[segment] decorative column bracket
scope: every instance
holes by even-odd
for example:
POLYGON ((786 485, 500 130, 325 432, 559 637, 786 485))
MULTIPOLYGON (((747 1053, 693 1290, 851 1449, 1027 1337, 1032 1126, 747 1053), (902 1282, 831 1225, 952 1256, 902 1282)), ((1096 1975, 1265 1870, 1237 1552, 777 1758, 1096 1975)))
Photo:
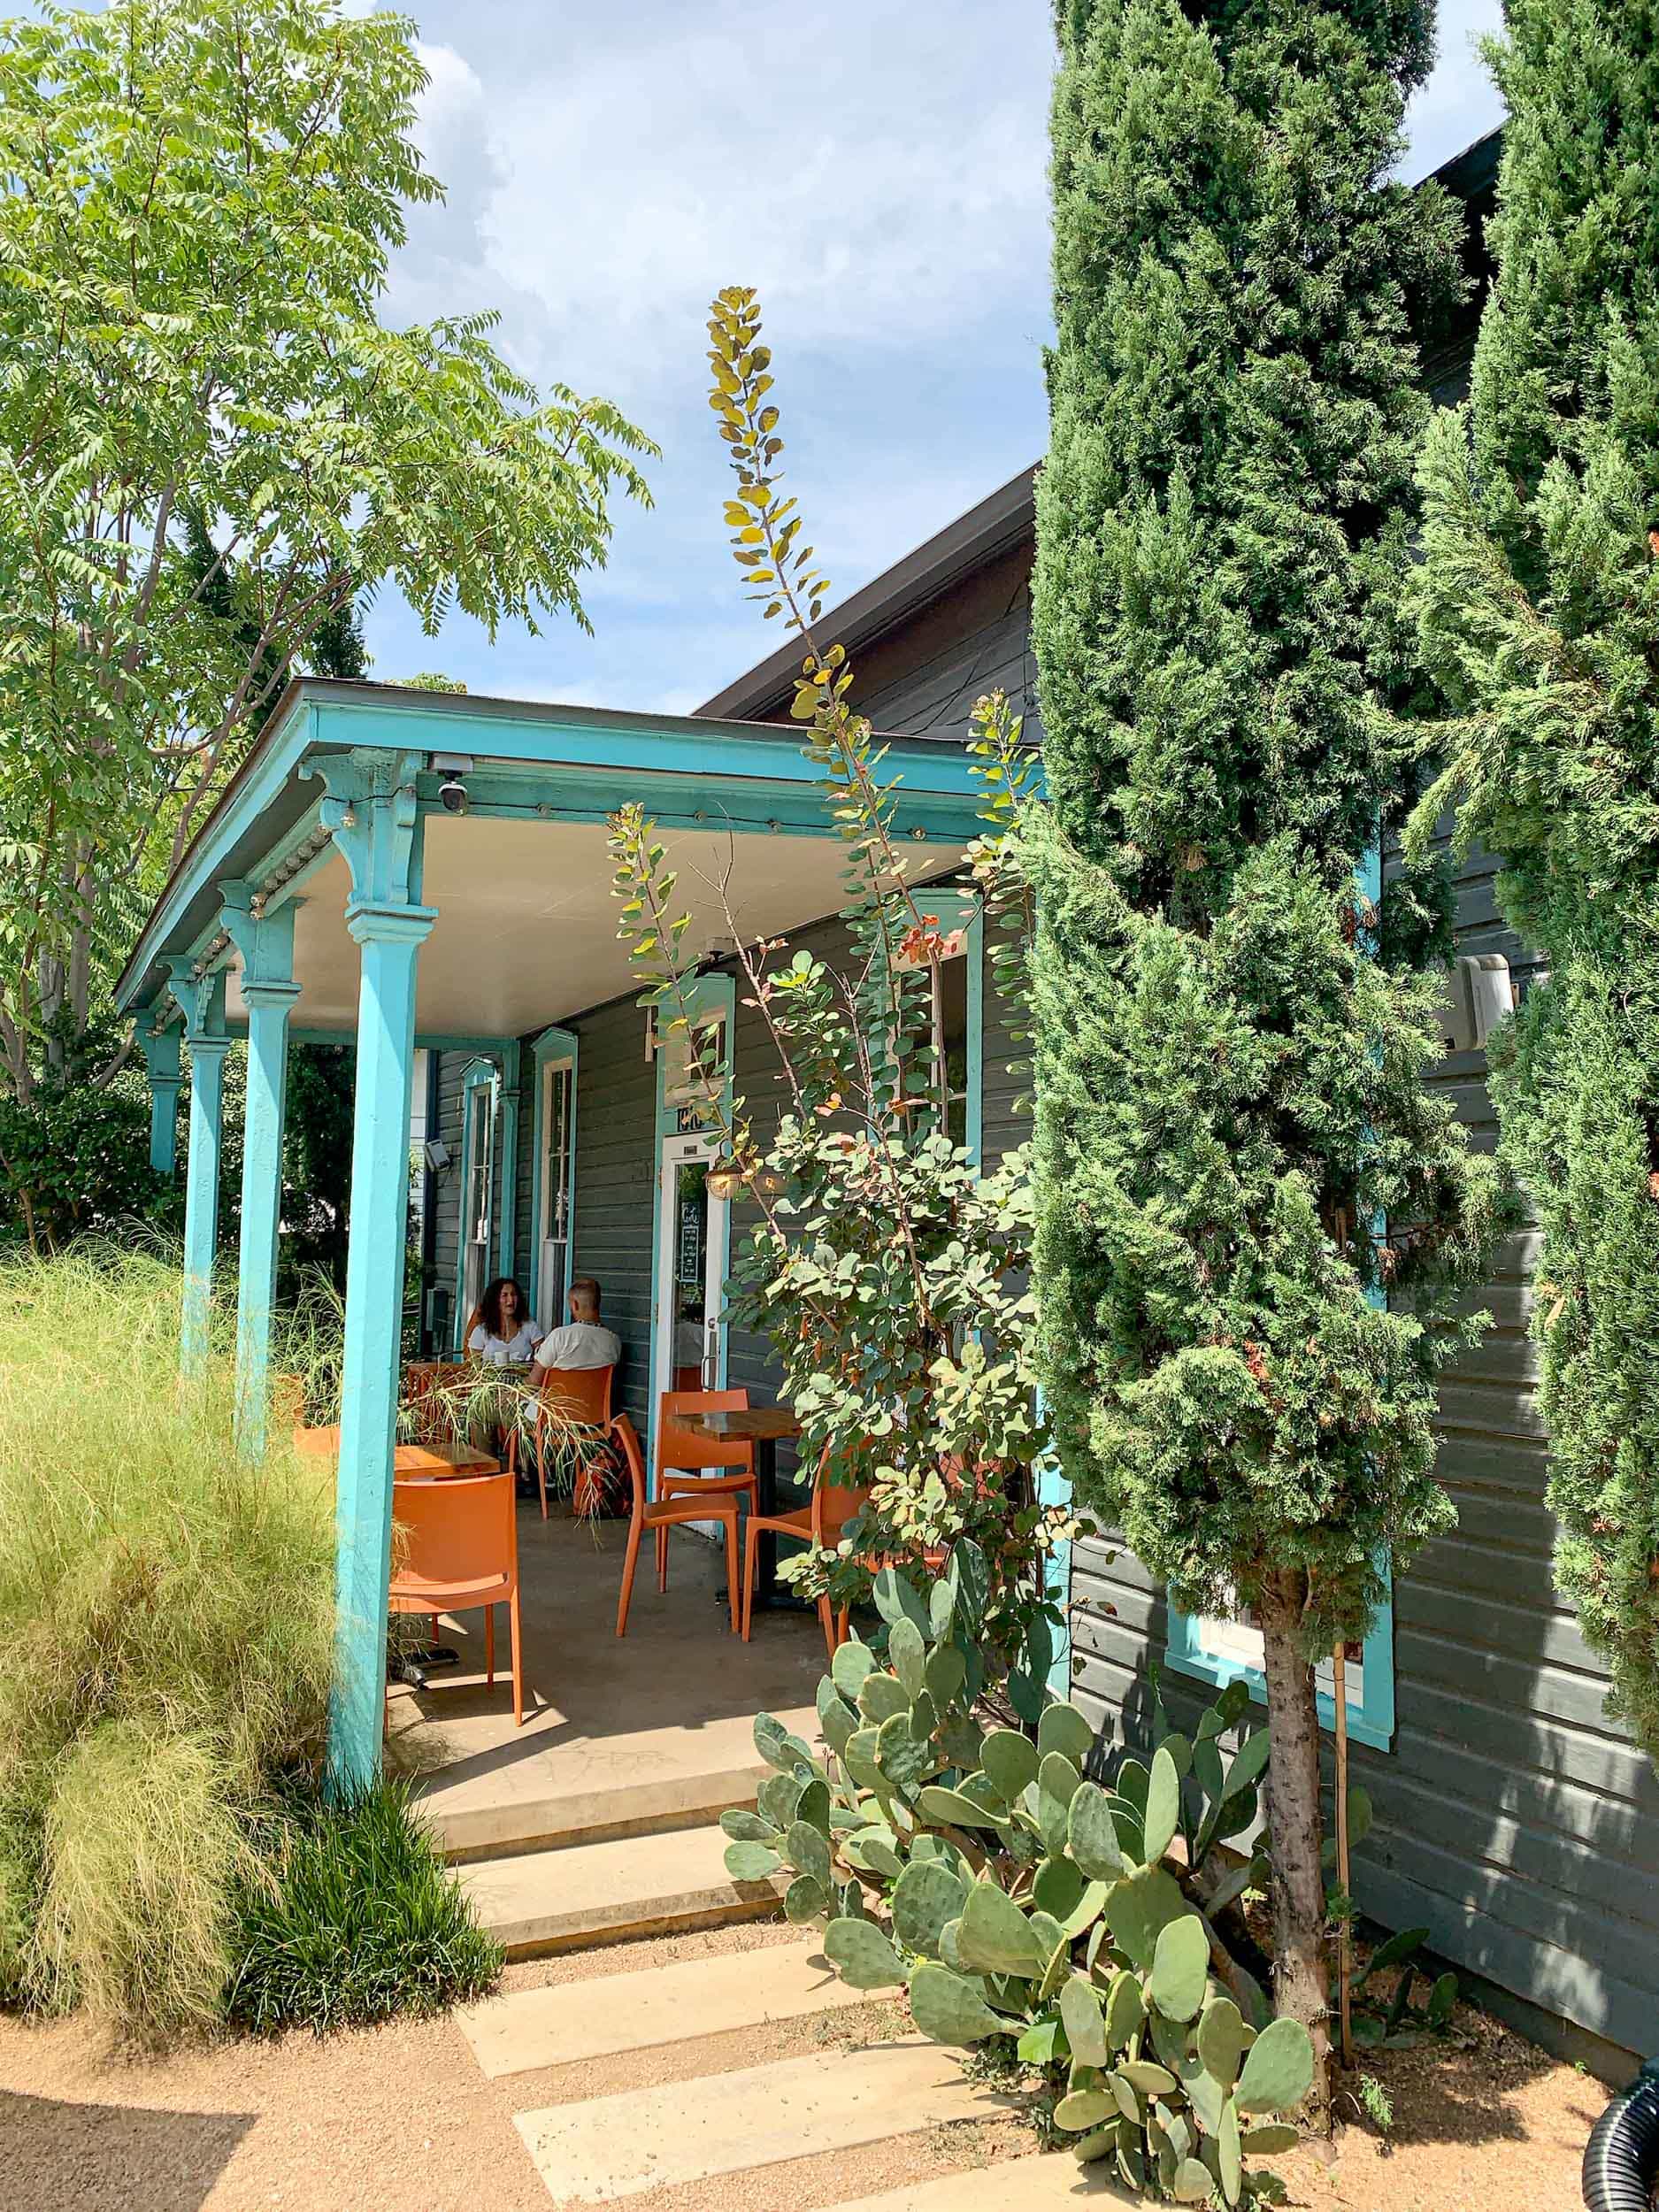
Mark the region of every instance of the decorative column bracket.
POLYGON ((413 751, 359 748, 344 754, 315 756, 302 764, 300 773, 321 781, 326 794, 320 805, 320 821, 348 863, 352 886, 348 920, 354 907, 396 908, 419 905, 421 856, 416 779, 426 756, 413 751))

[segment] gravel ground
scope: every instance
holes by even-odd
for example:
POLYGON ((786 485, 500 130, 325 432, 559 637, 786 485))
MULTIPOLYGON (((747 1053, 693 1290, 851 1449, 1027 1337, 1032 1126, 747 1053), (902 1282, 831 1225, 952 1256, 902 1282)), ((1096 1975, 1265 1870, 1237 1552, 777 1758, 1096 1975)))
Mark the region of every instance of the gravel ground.
MULTIPOLYGON (((442 2020, 338 2037, 216 2044, 150 2061, 122 2055, 95 2032, 73 2021, 35 2027, 0 2018, 0 2204, 9 2212, 550 2212, 549 2201, 512 2125, 512 2115, 541 2104, 745 2066, 902 2031, 896 2008, 873 2005, 772 2031, 731 2035, 591 2065, 485 2081, 456 2024, 442 2020)), ((1381 2138, 1367 2124, 1345 2126, 1333 2166, 1303 2151, 1281 2164, 1294 2205, 1331 2212, 1573 2212, 1583 2142, 1607 2091, 1480 2016, 1460 2011, 1458 2040, 1366 2060, 1394 2102, 1394 2126, 1381 2138)), ((1003 2120, 627 2200, 631 2212, 810 2212, 907 2181, 1025 2154, 1034 2140, 1017 2122, 1003 2120)), ((608 1976, 673 1961, 796 1940, 790 1929, 751 1924, 616 1947, 509 1968, 508 1988, 608 1976)))

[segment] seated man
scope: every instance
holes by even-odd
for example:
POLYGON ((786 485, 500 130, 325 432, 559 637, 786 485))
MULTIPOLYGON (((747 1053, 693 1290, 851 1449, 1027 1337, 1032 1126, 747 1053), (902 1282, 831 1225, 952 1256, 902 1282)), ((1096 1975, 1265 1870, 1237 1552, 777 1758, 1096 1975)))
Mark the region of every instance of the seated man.
POLYGON ((550 1330, 536 1346, 529 1381, 538 1386, 546 1371, 583 1370, 615 1366, 620 1359, 621 1343, 616 1333, 600 1323, 600 1284, 591 1277, 573 1279, 569 1294, 570 1324, 550 1330))

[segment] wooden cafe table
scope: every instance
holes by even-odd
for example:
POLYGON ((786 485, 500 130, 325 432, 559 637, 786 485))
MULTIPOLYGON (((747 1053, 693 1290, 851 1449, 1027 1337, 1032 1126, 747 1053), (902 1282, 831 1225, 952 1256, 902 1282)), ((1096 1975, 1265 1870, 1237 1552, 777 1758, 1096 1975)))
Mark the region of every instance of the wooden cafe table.
MULTIPOLYGON (((500 1457, 465 1443, 446 1445, 425 1442, 398 1442, 394 1448, 394 1476, 444 1479, 456 1476, 500 1473, 500 1457)), ((307 1454, 337 1460, 341 1434, 339 1425, 319 1427, 296 1426, 294 1432, 296 1448, 307 1454)))
MULTIPOLYGON (((802 1425, 791 1409, 778 1405, 729 1410, 681 1411, 674 1415, 677 1425, 709 1440, 719 1441, 750 1441, 754 1444, 758 1511, 764 1517, 778 1512, 777 1472, 777 1443, 800 1436, 802 1425)), ((757 1608, 809 1609, 776 1580, 778 1537, 763 1530, 759 1542, 755 1604, 757 1608)))

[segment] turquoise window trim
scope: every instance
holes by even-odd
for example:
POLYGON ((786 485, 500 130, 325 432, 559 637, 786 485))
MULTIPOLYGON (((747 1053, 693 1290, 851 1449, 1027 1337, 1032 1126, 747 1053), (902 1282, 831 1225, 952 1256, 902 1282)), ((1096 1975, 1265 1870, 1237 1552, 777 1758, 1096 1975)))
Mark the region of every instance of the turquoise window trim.
MULTIPOLYGON (((472 1170, 472 1101, 474 1092, 487 1085, 500 1083, 503 1070, 493 1057, 479 1056, 465 1071, 460 1095, 461 1143, 455 1291, 454 1348, 464 1351, 464 1333, 468 1317, 465 1286, 467 1249, 466 1215, 472 1170)), ((496 1196, 492 1191, 492 1205, 496 1196)))
MULTIPOLYGON (((693 979, 682 991, 683 1002, 676 998, 654 1011, 656 1081, 649 1363, 648 1429, 651 1479, 656 1479, 657 1414, 660 1394, 658 1355, 663 1233, 663 1149, 667 1138, 693 1133, 679 1127, 680 1109, 666 1102, 667 1061, 663 1037, 668 1024, 683 1014, 693 1019, 716 1010, 724 1010, 726 1042, 721 1113, 729 1125, 732 1106, 735 1036, 736 987, 733 976, 714 972, 693 979)), ((723 1323, 719 1332, 718 1386, 726 1386, 729 1331, 723 1323)))
MULTIPOLYGON (((1394 1627, 1391 1575, 1384 1565, 1386 1594, 1371 1623, 1362 1650, 1363 1703, 1349 1702, 1348 1725, 1349 1737, 1381 1752, 1391 1750, 1395 1729, 1394 1627)), ((1254 1701, 1265 1705, 1267 1686, 1261 1669, 1203 1648, 1198 1618, 1185 1614, 1171 1601, 1168 1605, 1167 1664, 1179 1671, 1222 1688, 1236 1679, 1245 1681, 1254 1701)), ((1336 1712, 1332 1694, 1322 1686, 1317 1696, 1321 1727, 1333 1729, 1336 1712)))
POLYGON ((529 1292, 533 1310, 538 1307, 541 1294, 540 1271, 541 1263, 545 1094, 544 1072, 550 1063, 568 1062, 571 1071, 571 1094, 567 1131, 567 1179, 571 1211, 564 1284, 557 1286, 557 1313, 562 1316, 573 1273, 577 1157, 577 1092, 580 1060, 580 1038, 575 1032, 554 1025, 543 1031, 530 1042, 534 1087, 531 1228, 532 1247, 529 1292))
MULTIPOLYGON (((1379 1561, 1386 1594, 1371 1622, 1362 1648, 1363 1703, 1348 1705, 1348 1729, 1351 1738, 1381 1752, 1391 1750, 1396 1725, 1392 1574, 1388 1560, 1379 1561)), ((1172 1668, 1222 1687, 1238 1678, 1246 1681, 1254 1701, 1266 1704, 1265 1683, 1261 1670, 1203 1649, 1198 1620, 1183 1613, 1171 1601, 1167 1607, 1168 1629, 1166 1659, 1172 1668)), ((1356 872, 1359 894, 1375 908, 1381 896, 1380 841, 1363 854, 1356 872)), ((1321 1727, 1334 1728, 1334 1698, 1321 1686, 1317 1695, 1321 1727)), ((1377 1286, 1367 1294, 1374 1304, 1386 1303, 1386 1294, 1377 1286)))

